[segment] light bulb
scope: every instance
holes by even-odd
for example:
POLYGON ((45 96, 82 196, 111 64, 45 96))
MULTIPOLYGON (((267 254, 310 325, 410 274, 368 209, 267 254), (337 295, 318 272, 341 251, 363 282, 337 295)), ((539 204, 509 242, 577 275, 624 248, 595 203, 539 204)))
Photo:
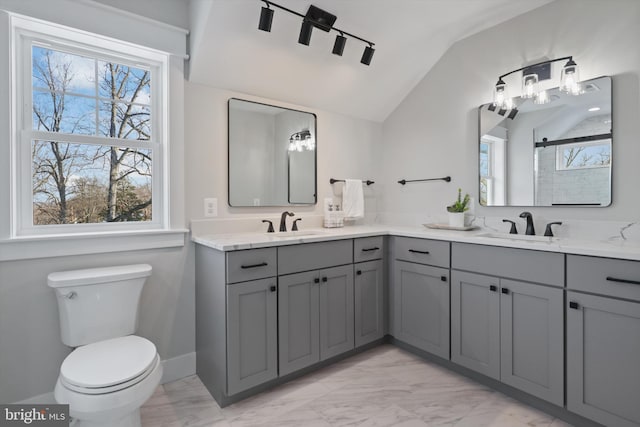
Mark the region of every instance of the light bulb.
POLYGON ((538 92, 534 100, 534 103, 540 105, 549 103, 551 101, 546 90, 541 90, 543 91, 538 92))
POLYGON ((535 97, 537 93, 538 81, 538 74, 531 74, 523 76, 523 82, 522 97, 530 99, 535 97))

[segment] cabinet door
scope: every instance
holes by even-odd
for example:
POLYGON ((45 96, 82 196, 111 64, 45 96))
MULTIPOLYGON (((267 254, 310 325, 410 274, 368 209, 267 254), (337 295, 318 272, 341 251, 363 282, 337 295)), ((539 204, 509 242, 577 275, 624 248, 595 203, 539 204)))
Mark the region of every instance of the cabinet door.
POLYGON ((494 277, 452 270, 451 309, 451 360, 470 369, 496 379, 500 379, 500 312, 499 279, 494 277))
POLYGON ((276 278, 271 278, 231 285, 227 285, 227 353, 228 367, 227 390, 229 395, 248 389, 277 377, 277 295, 276 278))
POLYGON ((279 372, 281 376, 313 364, 320 360, 319 343, 319 279, 318 272, 306 272, 278 277, 278 292, 279 372))
POLYGON ((433 267, 400 261, 394 261, 394 338, 446 359, 449 357, 449 269, 433 267))
POLYGON ((502 382, 560 406, 564 406, 564 345, 563 290, 529 283, 501 279, 501 312, 501 367, 500 378, 502 382))
POLYGON ((640 425, 640 303, 631 302, 583 294, 567 292, 567 409, 608 426, 633 427, 640 425))
POLYGON ((384 337, 384 303, 383 299, 384 285, 384 279, 383 262, 379 260, 375 261, 365 262, 354 265, 356 275, 354 280, 355 336, 355 344, 357 347, 384 337))
POLYGON ((354 348, 354 300, 353 265, 343 266, 320 270, 320 360, 324 360, 354 348))

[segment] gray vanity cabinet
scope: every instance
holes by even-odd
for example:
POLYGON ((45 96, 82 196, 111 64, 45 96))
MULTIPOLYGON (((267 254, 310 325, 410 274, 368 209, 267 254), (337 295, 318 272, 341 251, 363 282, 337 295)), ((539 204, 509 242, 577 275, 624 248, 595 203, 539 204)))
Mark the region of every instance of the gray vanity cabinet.
POLYGON ((279 325, 279 363, 280 375, 285 375, 347 351, 354 348, 353 269, 352 265, 347 265, 315 271, 292 274, 279 277, 278 309, 279 325))
POLYGON ((356 347, 375 341, 384 337, 385 313, 385 269, 383 260, 385 249, 385 240, 383 236, 354 239, 354 312, 355 343, 356 347))
POLYGON ((227 291, 227 313, 228 391, 229 395, 248 389, 277 377, 277 294, 276 278, 270 278, 229 285, 227 291))
POLYGON ((500 307, 501 361, 500 378, 502 382, 560 406, 564 405, 564 332, 563 293, 562 289, 510 280, 501 279, 500 307))
POLYGON ((567 294, 567 409, 608 426, 635 427, 640 426, 640 262, 570 255, 567 258, 567 286, 570 290, 567 294), (582 294, 583 290, 601 295, 582 294))
POLYGON ((560 406, 564 405, 564 339, 563 288, 516 280, 519 270, 526 280, 530 280, 536 276, 529 263, 540 261, 539 267, 547 270, 538 277, 548 284, 562 284, 564 280, 564 254, 453 243, 452 249, 451 360, 461 365, 560 406), (493 275, 482 274, 466 271, 474 268, 481 269, 481 273, 492 271, 493 275), (501 263, 507 253, 511 262, 506 264, 501 263))
POLYGON ((320 303, 319 286, 320 280, 318 271, 307 272, 287 275, 279 277, 278 307, 279 327, 279 358, 280 374, 285 375, 320 361, 319 317, 320 303))
POLYGON ((394 265, 394 337, 401 341, 446 359, 449 359, 449 270, 441 268, 395 260, 394 265))
POLYGON ((196 273, 195 303, 196 307, 196 370, 199 377, 215 399, 222 405, 232 396, 273 379, 277 378, 277 281, 276 248, 270 248, 223 252, 201 245, 196 245, 195 261, 196 273))
POLYGON ((278 247, 278 298, 279 370, 280 376, 285 375, 347 351, 354 348, 354 303, 353 240, 339 240, 326 242, 278 247))
POLYGON ((394 338, 443 358, 449 359, 450 309, 449 271, 450 249, 450 242, 434 240, 403 237, 393 237, 391 241, 391 256, 393 260, 390 286, 391 306, 391 332, 394 338))
POLYGON ((495 379, 500 379, 500 309, 499 278, 453 270, 451 274, 451 360, 456 363, 495 379))
POLYGON ((354 284, 354 303, 355 317, 354 321, 355 331, 355 346, 357 347, 379 339, 383 338, 384 334, 384 269, 382 260, 372 261, 354 264, 355 275, 354 284))

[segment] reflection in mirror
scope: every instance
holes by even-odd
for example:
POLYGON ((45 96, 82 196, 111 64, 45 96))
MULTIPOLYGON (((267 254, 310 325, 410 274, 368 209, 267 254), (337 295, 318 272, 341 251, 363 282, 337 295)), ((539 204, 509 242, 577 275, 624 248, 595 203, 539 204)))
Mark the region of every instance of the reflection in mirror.
POLYGON ((228 143, 229 205, 234 207, 303 205, 316 203, 316 116, 311 113, 294 110, 232 98, 229 102, 229 138, 228 143))
POLYGON ((480 203, 485 206, 607 206, 611 204, 611 150, 612 144, 611 77, 603 77, 582 82, 582 94, 575 96, 564 93, 555 88, 547 91, 550 102, 545 104, 536 104, 533 99, 514 98, 514 109, 505 111, 486 104, 479 107, 480 130, 479 153, 479 175, 480 203))

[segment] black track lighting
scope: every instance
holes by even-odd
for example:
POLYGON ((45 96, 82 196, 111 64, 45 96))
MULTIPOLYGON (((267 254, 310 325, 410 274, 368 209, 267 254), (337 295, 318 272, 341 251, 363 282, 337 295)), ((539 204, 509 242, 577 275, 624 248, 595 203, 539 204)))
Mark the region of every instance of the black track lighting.
POLYGON ((305 19, 302 24, 299 36, 298 43, 308 46, 310 44, 311 34, 312 36, 313 25, 311 22, 305 19))
POLYGON ((272 24, 273 18, 273 10, 269 8, 269 4, 267 2, 267 7, 262 7, 258 28, 263 31, 270 32, 272 24))
POLYGON ((360 62, 365 65, 370 65, 375 50, 372 45, 365 47, 365 48, 360 62))
POLYGON ((310 4, 308 11, 304 15, 268 0, 262 0, 267 6, 262 8, 258 28, 263 31, 270 32, 273 19, 273 10, 271 6, 295 15, 299 17, 303 20, 298 40, 298 43, 309 46, 314 27, 326 32, 335 31, 339 33, 336 37, 333 48, 332 53, 342 57, 346 43, 347 36, 358 40, 369 45, 365 49, 361 59, 361 64, 370 65, 375 50, 374 43, 335 27, 333 25, 337 18, 336 16, 310 4))
POLYGON ((338 55, 338 56, 342 56, 346 42, 346 37, 340 34, 341 35, 337 35, 335 41, 332 53, 338 55))

